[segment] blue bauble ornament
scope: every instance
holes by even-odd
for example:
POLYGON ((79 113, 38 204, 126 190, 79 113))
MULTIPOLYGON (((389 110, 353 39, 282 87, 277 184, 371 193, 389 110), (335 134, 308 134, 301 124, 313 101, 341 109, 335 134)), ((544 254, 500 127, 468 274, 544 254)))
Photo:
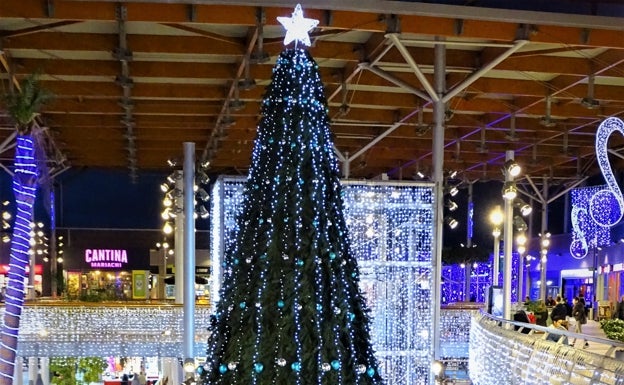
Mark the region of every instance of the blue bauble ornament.
POLYGON ((369 377, 373 377, 375 374, 375 369, 371 367, 369 367, 366 372, 369 377))
POLYGON ((316 310, 319 311, 323 310, 322 309, 322 305, 321 304, 317 304, 316 306, 316 310))
POLYGON ((221 364, 219 367, 219 372, 222 374, 226 373, 227 371, 228 370, 226 365, 225 364, 221 364))
POLYGON ((240 308, 243 309, 246 307, 246 303, 244 302, 240 302, 239 305, 240 308))
POLYGON ((333 360, 331 363, 332 368, 335 370, 339 370, 341 366, 340 362, 337 360, 333 360))
POLYGON ((334 260, 336 258, 336 254, 334 252, 330 252, 329 255, 330 260, 334 260))
POLYGON ((277 303, 278 308, 283 308, 285 304, 284 301, 280 300, 277 303))
POLYGON ((301 363, 299 362, 293 362, 291 365, 292 370, 299 372, 301 369, 301 363))
POLYGON ((301 260, 297 260, 296 265, 299 266, 303 266, 304 262, 301 260))
POLYGON ((238 259, 234 259, 233 261, 235 265, 238 265, 239 264, 239 260, 238 259))
POLYGON ((258 362, 254 363, 254 369, 256 373, 261 373, 263 370, 263 365, 264 364, 258 362))

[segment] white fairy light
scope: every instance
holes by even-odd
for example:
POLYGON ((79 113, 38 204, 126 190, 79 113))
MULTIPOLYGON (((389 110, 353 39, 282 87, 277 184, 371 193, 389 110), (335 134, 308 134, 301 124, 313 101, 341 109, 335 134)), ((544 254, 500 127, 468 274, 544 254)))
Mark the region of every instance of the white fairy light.
MULTIPOLYGON (((345 209, 344 213, 352 249, 360 267, 360 285, 371 311, 371 338, 376 351, 381 374, 393 372, 392 376, 386 376, 386 385, 396 385, 395 378, 411 379, 409 383, 419 384, 430 375, 430 364, 433 358, 432 345, 433 327, 430 309, 432 301, 432 282, 431 251, 433 235, 433 211, 431 187, 424 183, 379 182, 362 184, 357 182, 343 181, 342 188, 345 209), (410 333, 396 333, 395 330, 410 330, 410 333), (369 237, 374 227, 374 237, 369 237)), ((221 177, 216 181, 212 192, 213 202, 212 229, 213 244, 218 245, 213 254, 212 266, 223 266, 220 256, 220 250, 228 249, 238 228, 238 224, 235 219, 242 208, 245 177, 221 177)), ((441 315, 441 330, 453 329, 445 334, 445 346, 466 350, 470 320, 470 312, 463 317, 464 324, 456 322, 455 312, 447 317, 441 315)), ((330 362, 322 362, 316 357, 318 365, 333 370, 330 362)), ((332 302, 331 307, 339 309, 341 304, 332 302)), ((281 362, 277 354, 272 362, 281 362)), ((283 364, 290 369, 292 361, 283 364)))
POLYGON ((292 12, 292 17, 277 17, 277 19, 283 26, 286 30, 286 35, 284 39, 284 45, 287 45, 295 40, 295 44, 299 41, 305 45, 310 47, 311 43, 308 32, 317 26, 319 22, 318 20, 305 18, 303 16, 303 12, 300 4, 297 4, 293 13, 292 12))
MULTIPOLYGON (((164 357, 181 357, 183 336, 183 307, 160 306, 146 307, 142 305, 134 306, 125 304, 121 306, 79 306, 70 303, 66 306, 44 306, 30 305, 23 308, 18 347, 18 357, 39 357, 64 356, 69 357, 118 356, 143 356, 157 355, 164 357)), ((208 332, 205 327, 209 324, 210 309, 206 307, 196 307, 195 314, 194 355, 200 357, 205 354, 208 332)), ((0 314, 5 313, 2 307, 0 314)))

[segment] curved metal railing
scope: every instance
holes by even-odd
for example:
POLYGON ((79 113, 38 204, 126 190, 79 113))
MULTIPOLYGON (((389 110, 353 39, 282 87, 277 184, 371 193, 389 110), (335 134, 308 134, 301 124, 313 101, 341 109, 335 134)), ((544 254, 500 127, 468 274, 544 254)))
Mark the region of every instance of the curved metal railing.
POLYGON ((473 316, 471 323, 469 365, 470 378, 475 385, 524 384, 622 384, 624 380, 624 361, 615 358, 616 352, 624 349, 624 343, 584 334, 578 334, 561 330, 497 318, 482 312, 473 316), (600 352, 578 349, 563 343, 564 335, 568 339, 581 339, 605 347, 600 352), (548 336, 555 336, 556 342, 550 340, 548 336))

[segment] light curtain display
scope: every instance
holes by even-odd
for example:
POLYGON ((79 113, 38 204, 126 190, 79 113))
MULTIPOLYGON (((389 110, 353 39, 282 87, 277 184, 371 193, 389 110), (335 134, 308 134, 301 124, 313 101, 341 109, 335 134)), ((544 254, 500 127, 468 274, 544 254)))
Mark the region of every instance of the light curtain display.
MULTIPOLYGON (((357 259, 360 270, 360 283, 372 315, 371 335, 383 378, 387 384, 427 384, 433 357, 432 287, 433 188, 431 184, 343 181, 345 215, 352 247, 357 259)), ((213 186, 212 229, 212 266, 222 265, 221 255, 233 240, 236 229, 235 217, 241 208, 244 178, 222 177, 213 186)))
MULTIPOLYGON (((109 304, 88 306, 28 306, 23 309, 19 338, 18 357, 78 357, 109 356, 182 357, 183 332, 183 308, 179 306, 116 306, 109 304)), ((197 307, 195 313, 195 356, 200 357, 205 354, 207 333, 210 311, 209 307, 197 307)))

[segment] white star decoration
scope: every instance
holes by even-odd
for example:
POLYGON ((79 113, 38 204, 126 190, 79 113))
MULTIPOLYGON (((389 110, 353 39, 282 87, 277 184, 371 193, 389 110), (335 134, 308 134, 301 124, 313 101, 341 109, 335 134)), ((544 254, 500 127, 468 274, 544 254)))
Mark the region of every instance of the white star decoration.
POLYGON ((297 4, 291 18, 285 17, 277 17, 277 20, 283 25, 286 30, 286 35, 284 39, 284 45, 288 45, 290 42, 295 41, 295 46, 299 40, 308 47, 311 43, 308 32, 317 26, 319 22, 318 20, 305 18, 303 16, 303 12, 300 4, 297 4))

